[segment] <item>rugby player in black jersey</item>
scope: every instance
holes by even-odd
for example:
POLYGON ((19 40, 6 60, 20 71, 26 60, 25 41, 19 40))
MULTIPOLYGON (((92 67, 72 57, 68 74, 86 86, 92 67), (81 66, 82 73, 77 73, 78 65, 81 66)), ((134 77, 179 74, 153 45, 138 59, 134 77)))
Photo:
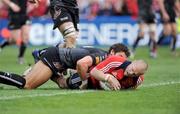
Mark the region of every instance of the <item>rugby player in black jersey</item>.
MULTIPOLYGON (((78 5, 76 0, 50 0, 50 12, 54 23, 54 27, 52 28, 54 29, 58 28, 59 30, 62 34, 64 38, 64 44, 60 45, 60 47, 68 47, 72 48, 76 46, 76 40, 78 36, 78 33, 79 13, 78 5)), ((37 4, 39 3, 39 0, 28 0, 31 2, 37 4)))
MULTIPOLYGON (((99 49, 93 48, 64 48, 52 47, 47 49, 47 51, 42 54, 40 59, 32 68, 32 70, 23 77, 17 74, 10 73, 4 72, 0 72, 0 83, 1 83, 18 87, 18 88, 33 89, 38 87, 47 81, 54 76, 61 76, 63 71, 64 71, 69 68, 74 69, 76 69, 80 76, 81 76, 82 80, 85 80, 87 78, 86 75, 90 67, 96 65, 106 58, 110 54, 122 56, 129 56, 129 51, 127 47, 120 48, 118 47, 123 45, 119 44, 114 44, 116 45, 111 46, 109 52, 109 53, 105 51, 99 49), (87 60, 89 61, 84 61, 87 60)), ((119 87, 119 82, 113 77, 109 78, 109 82, 116 91, 119 87)))
POLYGON ((180 14, 179 0, 158 0, 158 1, 160 8, 160 9, 162 16, 163 28, 164 26, 163 31, 159 38, 158 43, 158 44, 162 44, 161 43, 166 36, 171 35, 172 39, 171 46, 171 52, 175 54, 176 47, 177 37, 176 17, 176 13, 179 14, 180 14))
POLYGON ((156 28, 155 17, 152 7, 152 1, 154 0, 137 0, 139 11, 139 18, 138 16, 139 28, 138 35, 133 45, 132 50, 132 56, 134 55, 135 51, 140 40, 143 39, 145 32, 145 25, 147 25, 149 29, 149 33, 150 41, 150 56, 154 58, 156 58, 157 54, 157 46, 156 39, 157 41, 156 34, 156 28))
POLYGON ((9 22, 8 27, 10 31, 11 37, 10 35, 10 39, 6 40, 3 41, 0 45, 0 47, 1 49, 8 45, 16 43, 16 41, 18 38, 22 38, 22 40, 20 44, 19 50, 18 61, 21 64, 23 64, 24 60, 24 56, 28 41, 29 37, 29 35, 30 23, 31 23, 27 14, 27 0, 3 0, 4 3, 9 6, 9 22))

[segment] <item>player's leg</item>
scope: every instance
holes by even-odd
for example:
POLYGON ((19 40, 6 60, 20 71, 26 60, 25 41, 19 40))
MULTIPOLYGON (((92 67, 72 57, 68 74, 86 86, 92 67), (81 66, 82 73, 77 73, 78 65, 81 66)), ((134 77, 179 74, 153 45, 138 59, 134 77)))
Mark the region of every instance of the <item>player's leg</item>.
POLYGON ((171 23, 172 35, 171 49, 171 52, 175 52, 176 48, 177 36, 177 27, 176 23, 171 23))
POLYGON ((134 53, 137 47, 140 40, 143 39, 144 35, 144 31, 145 25, 144 23, 140 23, 139 26, 139 30, 137 38, 136 37, 134 44, 133 42, 132 52, 134 53))
POLYGON ((24 86, 26 82, 26 80, 20 75, 12 73, 0 71, 0 83, 13 86, 20 88, 24 88, 24 86))
POLYGON ((10 32, 9 31, 10 36, 9 34, 9 39, 6 40, 6 39, 0 44, 0 48, 2 49, 7 46, 13 44, 17 43, 16 42, 16 40, 19 36, 20 38, 20 28, 18 24, 19 23, 13 23, 15 22, 14 18, 11 17, 9 21, 8 28, 10 32))
POLYGON ((64 38, 64 42, 65 41, 63 45, 60 45, 60 47, 75 47, 76 43, 77 33, 77 26, 76 26, 79 19, 77 18, 79 17, 74 15, 78 15, 78 10, 76 9, 74 9, 62 7, 58 4, 62 4, 61 3, 60 1, 56 1, 56 3, 51 2, 50 7, 50 11, 52 18, 54 22, 54 29, 56 28, 60 29, 59 30, 62 34, 64 38), (75 18, 77 19, 72 19, 75 18), (78 21, 73 21, 76 20, 78 21))
POLYGON ((5 72, 1 72, 0 70, 0 83, 4 83, 3 84, 15 86, 19 88, 32 89, 39 87, 41 85, 47 81, 51 77, 52 73, 51 69, 47 66, 41 61, 37 62, 39 63, 36 63, 29 73, 24 77, 23 77, 20 75, 12 73, 5 72))
POLYGON ((79 32, 78 26, 79 20, 79 12, 78 8, 74 9, 70 9, 68 10, 68 14, 70 14, 70 23, 66 23, 60 27, 58 27, 60 31, 62 27, 62 29, 64 36, 65 40, 64 38, 65 43, 65 47, 76 47, 76 39, 78 38, 79 32), (71 26, 71 29, 67 30, 69 29, 64 29, 68 27, 70 28, 71 26), (66 38, 65 36, 66 33, 66 38))
POLYGON ((61 74, 58 72, 61 71, 64 69, 61 64, 60 61, 59 55, 59 51, 58 51, 57 47, 51 47, 46 49, 48 50, 42 55, 40 59, 31 70, 25 77, 25 78, 27 82, 25 86, 25 88, 29 89, 38 87, 39 86, 46 82, 52 75, 57 75, 61 74))
POLYGON ((29 25, 23 25, 21 28, 21 36, 22 40, 20 44, 19 51, 18 60, 19 58, 19 63, 22 64, 24 63, 24 59, 23 61, 24 57, 23 59, 26 50, 29 37, 29 33, 30 27, 29 25))
POLYGON ((26 83, 24 87, 26 89, 33 89, 38 87, 43 84, 47 81, 49 80, 52 75, 52 73, 51 69, 47 66, 41 61, 41 60, 37 62, 34 66, 29 73, 26 73, 28 74, 24 77, 26 81, 26 83))
POLYGON ((158 57, 157 56, 157 44, 156 31, 156 24, 154 23, 150 24, 149 25, 149 33, 151 42, 150 43, 150 56, 154 58, 158 57))
POLYGON ((5 40, 2 41, 0 45, 0 49, 2 49, 7 46, 11 44, 10 41, 5 39, 5 40))
POLYGON ((24 17, 26 19, 21 21, 24 21, 25 24, 21 26, 21 30, 20 28, 21 32, 21 39, 22 39, 20 44, 19 51, 18 60, 19 58, 19 64, 23 64, 24 62, 24 56, 27 46, 29 39, 30 24, 30 21, 24 17))
POLYGON ((157 43, 159 46, 161 44, 165 37, 169 36, 171 32, 171 27, 169 23, 164 23, 163 26, 163 30, 160 35, 157 43))
POLYGON ((60 45, 60 47, 68 47, 72 48, 76 46, 76 41, 78 34, 78 33, 75 28, 73 23, 71 22, 66 22, 62 24, 63 25, 58 26, 59 31, 63 34, 65 44, 64 42, 64 45, 60 45))
POLYGON ((1 50, 2 49, 7 46, 13 44, 17 43, 16 42, 16 40, 19 36, 20 38, 20 30, 18 29, 14 29, 16 30, 10 30, 10 36, 11 36, 7 41, 6 39, 3 41, 2 42, 0 45, 1 50))

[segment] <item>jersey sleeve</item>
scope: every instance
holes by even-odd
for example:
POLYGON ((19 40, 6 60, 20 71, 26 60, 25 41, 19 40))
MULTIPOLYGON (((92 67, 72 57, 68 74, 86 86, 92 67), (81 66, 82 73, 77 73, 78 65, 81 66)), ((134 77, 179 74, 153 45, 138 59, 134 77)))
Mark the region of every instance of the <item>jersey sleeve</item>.
POLYGON ((124 62, 126 61, 126 58, 125 58, 118 56, 109 56, 109 57, 97 65, 95 68, 104 72, 105 73, 109 72, 109 71, 114 69, 118 67, 124 62))
POLYGON ((103 61, 106 57, 107 59, 107 54, 105 53, 92 53, 94 54, 90 54, 89 57, 90 55, 93 60, 93 65, 96 65, 103 61))

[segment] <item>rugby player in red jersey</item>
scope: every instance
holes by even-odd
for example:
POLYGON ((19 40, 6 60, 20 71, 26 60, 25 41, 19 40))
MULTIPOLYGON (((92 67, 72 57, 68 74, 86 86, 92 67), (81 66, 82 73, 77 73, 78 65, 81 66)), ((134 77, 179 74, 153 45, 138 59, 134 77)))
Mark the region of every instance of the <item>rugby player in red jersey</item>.
MULTIPOLYGON (((91 87, 88 88, 90 88, 105 89, 102 84, 101 81, 104 82, 109 82, 111 77, 112 78, 115 77, 118 81, 120 85, 119 87, 118 85, 116 89, 124 89, 135 88, 142 83, 142 82, 144 78, 144 74, 147 70, 148 66, 147 63, 142 60, 136 60, 132 62, 129 61, 125 58, 118 56, 109 56, 108 58, 103 61, 93 68, 90 72, 91 77, 89 80, 90 83, 91 81, 91 87)), ((111 88, 112 88, 111 85, 106 85, 108 86, 111 88)))

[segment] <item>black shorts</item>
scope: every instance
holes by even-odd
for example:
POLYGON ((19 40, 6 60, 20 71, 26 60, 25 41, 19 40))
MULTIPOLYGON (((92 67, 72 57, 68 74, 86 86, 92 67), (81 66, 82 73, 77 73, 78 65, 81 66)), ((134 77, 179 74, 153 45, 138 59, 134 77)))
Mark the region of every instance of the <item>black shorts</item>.
POLYGON ((58 0, 57 2, 56 0, 57 4, 51 4, 50 7, 50 11, 54 24, 54 25, 53 29, 57 28, 57 27, 66 22, 72 22, 77 32, 78 31, 79 31, 77 24, 79 23, 79 9, 75 7, 61 6, 59 2, 58 4, 58 0))
POLYGON ((155 23, 155 15, 153 14, 148 14, 144 13, 143 16, 141 13, 138 18, 138 23, 145 23, 150 24, 155 23))
POLYGON ((50 47, 52 48, 48 48, 46 52, 41 56, 40 60, 52 70, 53 74, 53 76, 58 75, 64 71, 65 69, 63 67, 59 57, 58 48, 54 47, 50 47))
MULTIPOLYGON (((169 16, 169 18, 170 18, 168 22, 166 22, 162 20, 162 23, 176 23, 176 13, 173 11, 169 11, 171 12, 167 12, 169 16)), ((162 13, 161 16, 162 18, 162 13)))
POLYGON ((31 24, 31 21, 30 21, 28 16, 26 15, 22 15, 18 14, 16 15, 11 15, 9 16, 9 20, 8 29, 12 30, 19 29, 24 25, 29 24, 31 24))

